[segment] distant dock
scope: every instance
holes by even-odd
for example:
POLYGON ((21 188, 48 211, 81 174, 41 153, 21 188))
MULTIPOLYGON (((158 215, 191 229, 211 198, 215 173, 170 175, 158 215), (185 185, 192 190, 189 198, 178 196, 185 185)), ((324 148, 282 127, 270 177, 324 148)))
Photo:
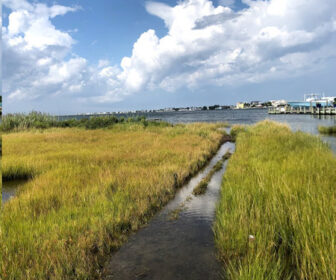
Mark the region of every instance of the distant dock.
POLYGON ((336 115, 336 108, 328 107, 294 107, 296 108, 288 106, 284 107, 272 107, 268 109, 268 114, 301 114, 320 115, 336 115))

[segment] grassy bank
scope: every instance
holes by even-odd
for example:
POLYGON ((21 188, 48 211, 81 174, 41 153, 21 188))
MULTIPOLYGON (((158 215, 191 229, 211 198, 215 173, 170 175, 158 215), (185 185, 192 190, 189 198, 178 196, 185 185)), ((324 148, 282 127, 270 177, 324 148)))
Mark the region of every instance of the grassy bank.
POLYGON ((321 134, 334 135, 336 135, 336 126, 324 127, 326 126, 319 126, 318 129, 321 134))
POLYGON ((4 204, 1 225, 2 238, 0 248, 2 256, 1 265, 1 279, 93 279, 98 277, 107 255, 122 244, 131 231, 138 229, 142 225, 173 196, 177 188, 204 165, 212 154, 217 150, 223 136, 219 129, 220 124, 163 125, 150 124, 145 126, 141 123, 117 123, 110 129, 87 130, 78 128, 54 128, 41 131, 37 130, 3 134, 3 179, 8 180, 19 178, 30 178, 29 182, 19 191, 17 196, 4 204))
POLYGON ((265 121, 247 129, 240 129, 236 142, 236 151, 231 158, 224 176, 220 202, 217 209, 214 228, 216 243, 219 250, 219 254, 227 272, 228 279, 336 279, 336 159, 327 145, 321 142, 318 138, 301 132, 293 133, 287 126, 265 121))

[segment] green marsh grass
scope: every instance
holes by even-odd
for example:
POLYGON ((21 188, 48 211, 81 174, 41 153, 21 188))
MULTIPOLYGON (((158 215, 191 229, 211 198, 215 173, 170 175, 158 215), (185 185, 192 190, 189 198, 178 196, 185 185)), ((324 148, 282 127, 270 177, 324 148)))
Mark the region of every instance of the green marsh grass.
POLYGON ((136 122, 114 124, 110 129, 87 130, 82 128, 52 128, 44 130, 31 130, 20 132, 3 134, 3 164, 2 169, 4 181, 25 177, 31 179, 18 192, 17 196, 5 203, 2 210, 0 252, 1 256, 0 279, 35 279, 99 279, 101 270, 108 255, 126 241, 128 235, 146 223, 174 194, 178 187, 205 165, 218 148, 223 139, 223 133, 219 128, 224 124, 202 124, 176 125, 136 122))
POLYGON ((265 121, 254 126, 239 130, 236 141, 236 150, 231 158, 223 179, 220 202, 217 208, 214 229, 216 244, 218 248, 220 258, 224 264, 228 279, 336 279, 336 158, 328 146, 317 137, 300 132, 293 133, 287 126, 265 121))
POLYGON ((126 117, 118 117, 113 115, 99 116, 90 116, 86 118, 76 119, 58 120, 58 118, 45 113, 37 112, 34 111, 28 114, 7 114, 2 117, 2 121, 0 126, 0 130, 4 132, 16 132, 29 130, 36 129, 38 130, 56 127, 79 127, 89 129, 107 128, 119 123, 140 123, 144 126, 167 126, 167 123, 160 121, 151 121, 142 116, 137 116, 125 118, 126 117))
POLYGON ((321 134, 334 135, 336 135, 336 126, 332 126, 328 127, 324 126, 319 126, 318 129, 321 134))

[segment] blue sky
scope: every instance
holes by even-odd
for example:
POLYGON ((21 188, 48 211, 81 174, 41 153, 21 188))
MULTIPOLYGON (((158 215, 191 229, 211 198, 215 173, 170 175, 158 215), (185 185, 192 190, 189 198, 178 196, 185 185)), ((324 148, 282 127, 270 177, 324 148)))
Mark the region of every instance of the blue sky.
POLYGON ((133 0, 86 0, 68 1, 48 1, 4 0, 2 28, 3 46, 3 112, 27 112, 35 110, 58 114, 87 112, 120 111, 169 107, 221 104, 233 104, 239 101, 280 99, 301 100, 304 93, 315 92, 336 95, 334 74, 336 67, 336 8, 332 0, 319 1, 285 0, 254 1, 250 0, 237 1, 231 0, 186 0, 180 1, 164 0, 156 2, 133 0))

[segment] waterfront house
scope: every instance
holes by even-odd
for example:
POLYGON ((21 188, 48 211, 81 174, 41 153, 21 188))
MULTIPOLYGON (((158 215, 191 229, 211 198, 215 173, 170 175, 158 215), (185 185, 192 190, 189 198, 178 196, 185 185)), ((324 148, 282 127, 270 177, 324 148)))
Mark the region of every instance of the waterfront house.
POLYGON ((236 104, 236 108, 239 109, 244 109, 245 107, 245 103, 243 102, 237 102, 236 104))

